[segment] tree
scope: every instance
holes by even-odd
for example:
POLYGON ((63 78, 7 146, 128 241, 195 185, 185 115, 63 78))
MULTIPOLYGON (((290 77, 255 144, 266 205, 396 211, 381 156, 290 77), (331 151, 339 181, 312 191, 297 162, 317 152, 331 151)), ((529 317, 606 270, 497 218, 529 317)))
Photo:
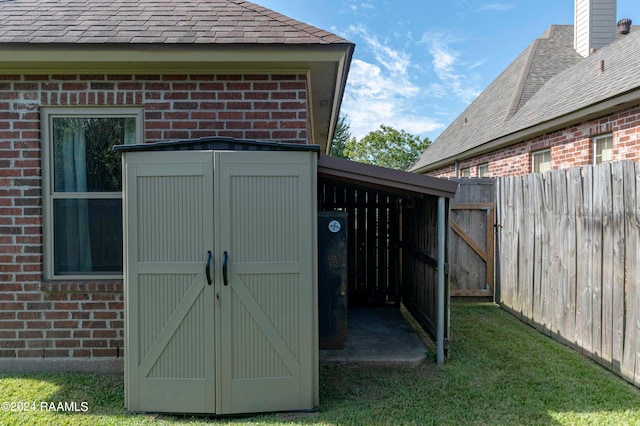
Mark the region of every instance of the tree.
POLYGON ((352 160, 361 162, 395 169, 404 170, 408 169, 430 145, 431 141, 427 138, 422 139, 418 136, 412 135, 402 130, 399 131, 389 126, 384 125, 380 125, 380 129, 369 133, 365 137, 358 141, 354 138, 349 141, 344 150, 347 157, 352 160))
POLYGON ((347 158, 344 152, 346 146, 349 141, 352 137, 350 130, 350 126, 347 120, 347 116, 341 114, 340 116, 334 133, 330 155, 335 157, 342 158, 347 158))

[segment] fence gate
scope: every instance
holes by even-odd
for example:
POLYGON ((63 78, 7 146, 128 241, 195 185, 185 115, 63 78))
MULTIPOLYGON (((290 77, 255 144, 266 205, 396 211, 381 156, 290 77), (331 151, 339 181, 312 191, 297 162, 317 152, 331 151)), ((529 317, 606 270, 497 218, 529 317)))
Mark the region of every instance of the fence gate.
POLYGON ((495 207, 493 203, 462 203, 451 205, 450 224, 450 255, 451 265, 450 270, 451 296, 493 297, 494 281, 494 237, 495 207))
POLYGON ((450 291, 451 296, 466 297, 479 297, 494 298, 494 276, 495 254, 494 234, 495 212, 495 183, 493 179, 480 178, 458 179, 459 189, 450 205, 449 231, 450 291))

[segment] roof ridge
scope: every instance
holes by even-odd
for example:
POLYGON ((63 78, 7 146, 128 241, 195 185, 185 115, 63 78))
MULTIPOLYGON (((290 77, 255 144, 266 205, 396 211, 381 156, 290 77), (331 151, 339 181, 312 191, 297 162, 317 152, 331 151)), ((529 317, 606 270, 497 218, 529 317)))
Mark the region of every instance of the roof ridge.
MULTIPOLYGON (((557 93, 558 85, 566 86, 573 81, 577 84, 584 83, 579 78, 586 79, 591 88, 586 88, 585 84, 580 87, 582 91, 580 97, 576 99, 576 110, 600 102, 611 96, 617 96, 627 91, 640 88, 636 75, 634 71, 640 61, 632 59, 638 57, 632 49, 637 45, 640 38, 640 31, 633 31, 623 37, 617 39, 578 62, 556 74, 542 87, 542 91, 532 96, 533 103, 525 109, 521 107, 522 114, 529 114, 529 110, 542 102, 557 98, 553 96, 543 96, 557 93), (607 65, 607 72, 597 72, 596 68, 601 60, 606 61, 607 65), (630 50, 624 54, 620 54, 624 47, 630 50), (579 102, 587 103, 587 105, 578 105, 579 102), (629 60, 636 63, 629 65, 629 60), (622 71, 624 76, 619 75, 622 71)), ((524 120, 516 116, 516 120, 524 120)), ((551 112, 551 118, 555 118, 551 112)), ((560 112, 555 116, 561 116, 560 112)))
POLYGON ((531 68, 540 43, 540 37, 532 42, 527 49, 528 51, 525 61, 525 65, 523 68, 524 71, 521 75, 517 85, 514 91, 514 95, 511 101, 511 104, 503 121, 506 122, 517 112, 519 104, 522 99, 524 89, 531 73, 531 68))
POLYGON ((524 93, 536 85, 536 79, 538 80, 542 77, 535 72, 540 71, 538 62, 541 60, 536 58, 541 55, 542 59, 548 59, 544 51, 557 42, 556 37, 562 37, 563 35, 559 30, 560 27, 573 27, 573 25, 565 25, 551 24, 544 32, 541 36, 536 39, 529 45, 526 60, 517 86, 514 91, 511 105, 506 115, 504 122, 508 121, 514 115, 528 102, 535 93, 546 84, 546 81, 542 82, 532 93, 524 93), (539 69, 533 69, 535 65, 539 69))
POLYGON ((317 27, 287 16, 273 10, 249 1, 243 0, 226 0, 233 3, 240 7, 245 8, 253 12, 260 13, 268 18, 273 19, 306 33, 313 37, 315 37, 329 43, 338 43, 336 42, 352 43, 347 40, 337 35, 317 27))

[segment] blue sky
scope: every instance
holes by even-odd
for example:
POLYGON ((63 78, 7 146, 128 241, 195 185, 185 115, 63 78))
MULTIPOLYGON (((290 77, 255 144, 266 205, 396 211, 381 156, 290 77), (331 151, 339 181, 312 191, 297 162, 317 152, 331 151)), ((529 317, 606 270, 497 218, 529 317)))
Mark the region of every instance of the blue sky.
MULTIPOLYGON (((293 18, 332 32, 354 42, 356 46, 341 111, 348 116, 352 134, 359 139, 383 124, 434 140, 488 84, 492 82, 526 47, 552 24, 573 24, 574 0, 322 0, 309 2, 300 0, 253 0, 258 4, 293 18)), ((640 7, 637 0, 617 0, 618 18, 630 18, 640 25, 640 7)))

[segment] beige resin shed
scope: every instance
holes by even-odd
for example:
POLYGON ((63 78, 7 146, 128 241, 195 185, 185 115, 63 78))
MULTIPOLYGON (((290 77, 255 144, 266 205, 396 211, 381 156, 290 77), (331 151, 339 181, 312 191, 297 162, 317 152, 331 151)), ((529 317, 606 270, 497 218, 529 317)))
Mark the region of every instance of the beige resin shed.
POLYGON ((193 141, 115 147, 123 153, 124 177, 123 187, 125 236, 125 404, 128 411, 229 414, 271 411, 312 410, 318 407, 318 374, 316 180, 318 146, 252 142, 220 139, 202 139, 193 141))

